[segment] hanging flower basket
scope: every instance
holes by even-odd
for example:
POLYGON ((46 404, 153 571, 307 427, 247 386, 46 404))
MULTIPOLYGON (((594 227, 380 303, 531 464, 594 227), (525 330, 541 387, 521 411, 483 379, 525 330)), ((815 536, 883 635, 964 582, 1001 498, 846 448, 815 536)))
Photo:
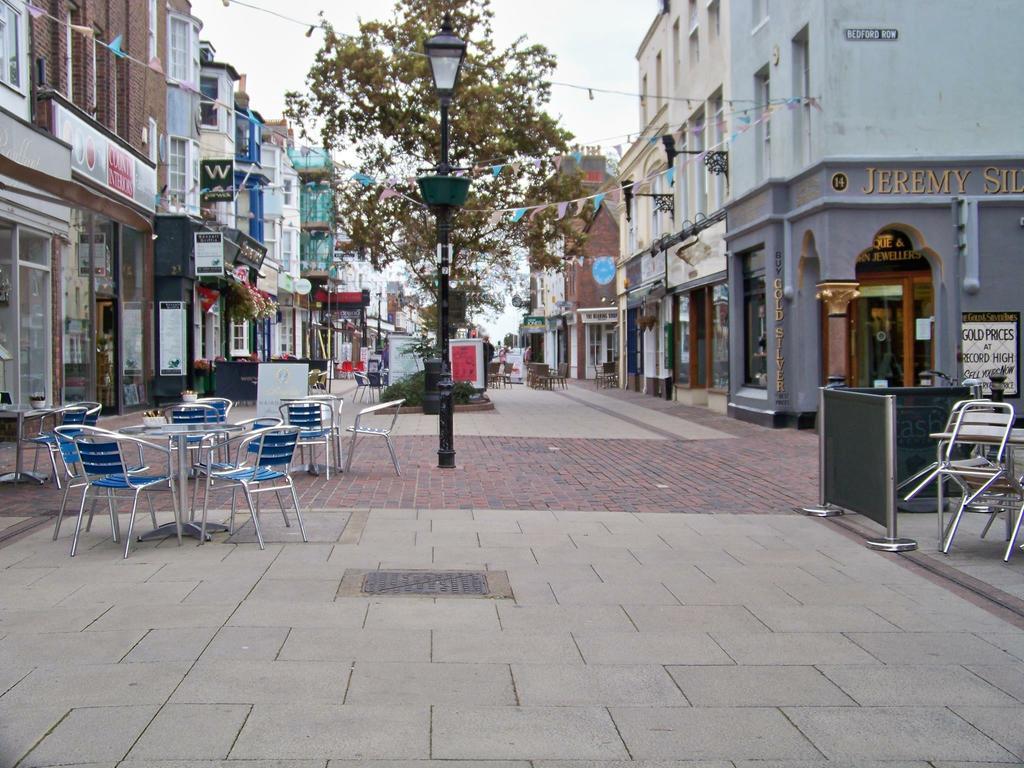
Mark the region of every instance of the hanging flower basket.
POLYGON ((656 315, 650 314, 652 315, 644 315, 639 318, 638 323, 641 327, 648 330, 656 326, 658 319, 656 315))
POLYGON ((229 318, 236 321, 245 321, 261 319, 273 316, 276 311, 273 303, 252 285, 240 283, 231 283, 228 289, 227 313, 229 318))

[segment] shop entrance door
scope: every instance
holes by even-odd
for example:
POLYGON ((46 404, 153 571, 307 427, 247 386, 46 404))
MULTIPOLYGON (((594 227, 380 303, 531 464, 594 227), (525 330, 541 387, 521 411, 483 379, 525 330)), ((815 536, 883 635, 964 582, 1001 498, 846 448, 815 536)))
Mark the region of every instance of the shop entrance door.
POLYGON ((891 229, 880 232, 875 238, 873 246, 858 257, 857 277, 860 296, 850 304, 850 354, 849 383, 856 387, 918 386, 923 371, 933 368, 934 297, 930 265, 924 255, 913 248, 911 239, 901 230, 891 229))
POLYGON ((104 411, 117 412, 116 364, 117 334, 115 301, 111 299, 96 299, 96 361, 95 365, 97 401, 101 403, 104 411))

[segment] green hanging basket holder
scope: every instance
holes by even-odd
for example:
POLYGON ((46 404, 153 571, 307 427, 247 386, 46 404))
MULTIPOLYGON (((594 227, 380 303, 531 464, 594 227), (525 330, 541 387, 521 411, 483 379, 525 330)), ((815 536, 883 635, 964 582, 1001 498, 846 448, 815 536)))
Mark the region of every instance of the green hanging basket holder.
POLYGON ((431 206, 446 205, 460 207, 466 203, 470 185, 470 178, 464 177, 435 175, 418 177, 417 181, 424 201, 431 206))

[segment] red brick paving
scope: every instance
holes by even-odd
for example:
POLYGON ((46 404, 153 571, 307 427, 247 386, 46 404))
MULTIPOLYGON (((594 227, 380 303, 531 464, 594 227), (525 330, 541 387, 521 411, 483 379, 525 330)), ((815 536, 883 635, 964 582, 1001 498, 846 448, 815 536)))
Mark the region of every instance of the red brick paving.
MULTIPOLYGON (((780 513, 817 500, 817 451, 814 433, 766 429, 734 420, 709 411, 615 390, 610 395, 666 413, 666 418, 679 416, 736 436, 730 439, 700 440, 567 439, 464 436, 456 435, 457 469, 441 470, 436 467, 437 438, 420 436, 398 436, 395 441, 404 474, 395 478, 384 445, 369 439, 360 444, 351 475, 332 475, 331 481, 297 472, 296 481, 303 505, 309 508, 455 508, 601 510, 634 512, 723 513, 753 512, 780 513)), ((53 486, 0 486, 0 515, 52 515, 59 506, 60 494, 53 486)), ((13 451, 7 446, 0 450, 0 468, 13 464, 13 451)), ((568 389, 567 406, 586 408, 568 389)))

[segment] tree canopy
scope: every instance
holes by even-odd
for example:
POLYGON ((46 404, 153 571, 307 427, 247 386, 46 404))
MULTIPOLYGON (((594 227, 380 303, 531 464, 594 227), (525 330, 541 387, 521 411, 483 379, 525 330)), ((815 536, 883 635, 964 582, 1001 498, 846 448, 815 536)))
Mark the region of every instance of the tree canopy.
MULTIPOLYGON (((306 91, 288 93, 289 115, 299 123, 303 136, 349 158, 360 173, 395 185, 396 189, 419 200, 418 190, 408 179, 426 172, 440 161, 440 108, 422 43, 439 30, 445 13, 450 11, 454 32, 469 45, 450 113, 450 163, 474 175, 469 198, 463 210, 456 212, 452 237, 452 281, 469 293, 468 309, 501 308, 527 253, 533 266, 554 267, 562 261, 557 244, 575 245, 584 236, 551 208, 513 223, 507 215, 497 221, 488 211, 569 199, 583 195, 580 173, 559 172, 555 157, 568 151, 572 136, 545 109, 550 97, 549 79, 557 63, 552 52, 521 37, 502 50, 494 44, 490 0, 397 0, 392 17, 385 21, 360 21, 358 35, 344 35, 325 23, 324 43, 308 75, 306 91), (490 171, 493 165, 503 165, 497 177, 490 171)), ((379 268, 398 261, 406 265, 422 298, 433 293, 436 273, 434 216, 401 196, 380 200, 381 188, 352 182, 350 172, 336 179, 335 197, 339 221, 355 247, 379 268)))

